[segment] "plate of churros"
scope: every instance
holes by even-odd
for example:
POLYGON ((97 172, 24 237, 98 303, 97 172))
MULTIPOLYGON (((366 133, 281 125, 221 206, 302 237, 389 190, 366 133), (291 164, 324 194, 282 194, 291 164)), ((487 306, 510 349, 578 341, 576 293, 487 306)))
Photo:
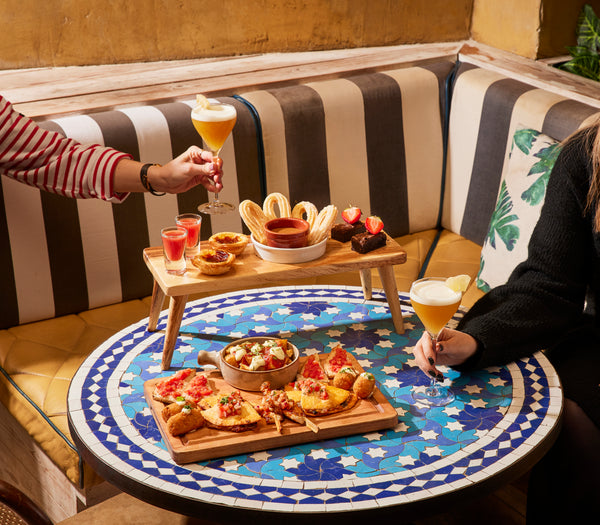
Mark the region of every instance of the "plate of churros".
POLYGON ((325 252, 330 231, 336 219, 338 210, 332 203, 324 207, 319 211, 313 203, 306 201, 299 202, 292 208, 287 197, 280 193, 275 192, 268 195, 265 199, 262 207, 258 204, 250 200, 245 200, 240 203, 239 208, 240 215, 251 233, 251 238, 255 251, 260 258, 272 262, 289 264, 307 262, 321 257, 325 252), (265 224, 270 220, 285 217, 291 217, 305 220, 309 225, 307 246, 295 248, 279 248, 268 246, 265 230, 265 224))

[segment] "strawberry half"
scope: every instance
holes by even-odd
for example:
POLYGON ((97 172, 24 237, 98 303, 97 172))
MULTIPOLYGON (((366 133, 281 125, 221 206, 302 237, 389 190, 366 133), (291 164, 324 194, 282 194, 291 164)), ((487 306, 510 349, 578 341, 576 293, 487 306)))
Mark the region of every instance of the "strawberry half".
POLYGON ((353 224, 357 222, 360 218, 362 213, 359 207, 351 206, 342 211, 341 215, 343 220, 349 224, 353 224))
POLYGON ((365 224, 366 229, 372 234, 374 235, 378 233, 382 230, 384 226, 383 222, 379 217, 375 216, 371 216, 366 219, 365 224))

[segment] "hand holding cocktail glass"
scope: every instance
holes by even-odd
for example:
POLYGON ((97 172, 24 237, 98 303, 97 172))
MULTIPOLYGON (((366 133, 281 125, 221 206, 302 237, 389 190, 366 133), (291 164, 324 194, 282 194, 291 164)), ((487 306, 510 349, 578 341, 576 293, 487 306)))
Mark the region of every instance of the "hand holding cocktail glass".
MULTIPOLYGON (((431 277, 416 280, 411 287, 410 298, 415 312, 424 325, 431 342, 431 349, 434 355, 437 355, 437 342, 440 332, 457 311, 461 301, 463 292, 467 287, 470 280, 469 276, 458 276, 450 279, 431 277)), ((428 359, 429 367, 424 367, 431 378, 431 382, 424 392, 417 392, 412 395, 416 400, 429 406, 443 406, 453 401, 454 397, 453 391, 437 382, 443 380, 443 375, 436 372, 435 367, 436 360, 430 355, 428 359)), ((415 348, 419 352, 423 352, 422 343, 420 348, 415 348)))
MULTIPOLYGON (((229 136, 237 120, 237 113, 234 106, 214 100, 209 100, 205 97, 201 95, 197 95, 197 104, 192 110, 191 114, 192 120, 194 126, 206 145, 212 152, 214 163, 220 163, 219 154, 226 140, 229 136)), ((218 192, 215 192, 213 201, 200 205, 198 209, 200 212, 208 214, 220 214, 228 212, 236 208, 232 204, 220 202, 218 192)))

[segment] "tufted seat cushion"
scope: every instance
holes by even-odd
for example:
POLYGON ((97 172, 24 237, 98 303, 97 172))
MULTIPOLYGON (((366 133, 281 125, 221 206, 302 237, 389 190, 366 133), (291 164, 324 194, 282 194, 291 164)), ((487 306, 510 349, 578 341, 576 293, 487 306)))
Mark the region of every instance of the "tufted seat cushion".
MULTIPOLYGON (((134 300, 90 310, 77 315, 70 315, 14 327, 0 331, 0 365, 3 371, 0 375, 0 401, 35 440, 47 454, 66 474, 73 483, 79 484, 81 478, 80 459, 68 431, 66 399, 70 380, 81 363, 92 350, 116 332, 148 315, 149 300, 134 300)), ((85 484, 93 483, 97 476, 90 470, 85 471, 85 484)))

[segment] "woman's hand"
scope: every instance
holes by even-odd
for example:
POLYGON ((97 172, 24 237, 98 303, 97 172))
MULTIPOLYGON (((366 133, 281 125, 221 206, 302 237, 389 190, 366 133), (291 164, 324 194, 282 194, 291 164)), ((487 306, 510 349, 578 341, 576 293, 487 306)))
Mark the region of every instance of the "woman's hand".
POLYGON ((454 330, 445 327, 439 334, 437 348, 434 349, 431 338, 427 332, 424 332, 417 344, 414 348, 413 353, 420 369, 427 374, 440 380, 443 379, 443 375, 436 369, 436 365, 446 365, 450 366, 462 364, 477 351, 477 342, 473 337, 466 333, 454 330))
POLYGON ((218 158, 213 159, 212 153, 192 145, 187 151, 163 166, 152 166, 148 172, 148 179, 155 192, 182 193, 201 183, 209 192, 219 192, 222 188, 222 159, 218 158))

